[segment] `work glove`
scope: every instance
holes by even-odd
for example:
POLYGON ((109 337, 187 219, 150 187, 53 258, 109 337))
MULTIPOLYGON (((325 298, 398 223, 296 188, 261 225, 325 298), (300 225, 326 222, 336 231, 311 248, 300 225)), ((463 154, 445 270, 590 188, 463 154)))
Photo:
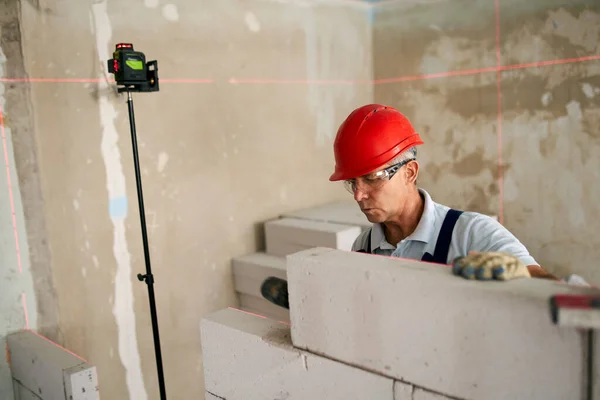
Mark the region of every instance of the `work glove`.
POLYGON ((453 273, 467 279, 486 280, 500 280, 504 281, 519 278, 530 278, 531 276, 526 266, 517 258, 509 254, 500 252, 470 252, 467 256, 459 257, 454 260, 453 269, 453 273))

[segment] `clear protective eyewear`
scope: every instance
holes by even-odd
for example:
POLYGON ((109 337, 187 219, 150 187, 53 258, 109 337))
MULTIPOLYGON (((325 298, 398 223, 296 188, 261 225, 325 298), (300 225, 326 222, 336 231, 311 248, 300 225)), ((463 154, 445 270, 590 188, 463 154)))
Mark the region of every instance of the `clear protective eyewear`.
POLYGON ((362 176, 358 178, 345 180, 344 185, 347 191, 353 194, 355 193, 359 185, 358 181, 360 180, 360 184, 362 187, 362 191, 368 191, 375 190, 381 187, 386 181, 391 179, 401 167, 414 160, 413 157, 379 171, 362 176))

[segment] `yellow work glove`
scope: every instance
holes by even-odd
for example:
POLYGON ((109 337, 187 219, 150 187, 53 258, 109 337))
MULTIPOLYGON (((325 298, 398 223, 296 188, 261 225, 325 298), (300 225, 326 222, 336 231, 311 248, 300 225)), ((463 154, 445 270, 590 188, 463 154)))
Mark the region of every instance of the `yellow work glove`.
POLYGON ((502 280, 504 281, 519 278, 530 278, 531 276, 526 266, 517 258, 507 253, 495 252, 470 252, 468 256, 459 257, 454 260, 453 271, 454 275, 459 275, 467 279, 488 280, 502 280))

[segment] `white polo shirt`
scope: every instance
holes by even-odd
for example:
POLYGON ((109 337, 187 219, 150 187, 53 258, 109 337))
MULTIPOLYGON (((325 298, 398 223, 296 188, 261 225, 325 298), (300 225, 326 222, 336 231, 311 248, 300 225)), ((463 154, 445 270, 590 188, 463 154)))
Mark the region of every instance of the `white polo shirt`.
MULTIPOLYGON (((465 211, 459 216, 453 231, 447 259, 447 264, 452 264, 456 257, 465 256, 471 251, 495 251, 509 253, 520 259, 525 265, 539 265, 526 248, 517 238, 502 225, 494 219, 483 214, 465 211)), ((441 227, 449 207, 434 202, 426 191, 420 188, 419 192, 424 200, 424 208, 422 216, 414 232, 395 245, 388 243, 385 238, 382 224, 373 224, 371 231, 371 249, 373 254, 420 260, 426 252, 433 255, 441 227)), ((354 243, 352 249, 354 251, 367 248, 368 230, 360 234, 354 243)))

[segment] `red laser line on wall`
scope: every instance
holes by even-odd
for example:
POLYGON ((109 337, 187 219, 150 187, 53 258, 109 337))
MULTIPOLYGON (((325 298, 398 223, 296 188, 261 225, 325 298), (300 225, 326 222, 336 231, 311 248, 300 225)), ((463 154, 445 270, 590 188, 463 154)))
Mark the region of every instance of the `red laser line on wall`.
MULTIPOLYGON (((462 76, 513 70, 535 68, 566 64, 600 60, 600 54, 580 57, 536 62, 494 66, 482 68, 451 71, 435 73, 377 79, 373 80, 313 80, 291 79, 272 79, 250 78, 230 78, 227 82, 231 84, 303 84, 326 85, 346 85, 369 84, 386 84, 420 80, 443 78, 457 76, 462 76)), ((25 83, 97 83, 104 80, 98 79, 54 78, 0 78, 0 82, 25 83)), ((215 79, 161 79, 160 82, 169 83, 191 83, 206 84, 215 83, 215 79)), ((107 81, 112 84, 115 81, 107 81)))
POLYGON ((86 363, 88 363, 88 361, 71 351, 58 344, 42 335, 32 330, 28 329, 24 330, 27 331, 31 332, 37 336, 53 345, 70 354, 86 363))
MULTIPOLYGON (((0 82, 15 83, 95 83, 106 82, 112 84, 116 81, 97 78, 0 78, 0 82)), ((213 83, 214 79, 160 79, 160 83, 213 83)))
MULTIPOLYGON (((237 308, 230 306, 227 308, 233 310, 240 312, 256 317, 258 317, 264 319, 271 319, 263 315, 251 312, 237 308)), ((273 321, 286 325, 290 326, 290 323, 284 321, 280 321, 274 320, 273 321)))
POLYGON ((504 216, 503 183, 503 161, 502 152, 503 148, 502 131, 502 120, 503 122, 502 105, 501 78, 502 70, 500 70, 501 64, 500 24, 499 0, 494 0, 495 6, 496 55, 496 64, 498 68, 496 73, 497 95, 497 135, 498 167, 498 189, 499 197, 498 220, 500 224, 504 225, 504 216))

